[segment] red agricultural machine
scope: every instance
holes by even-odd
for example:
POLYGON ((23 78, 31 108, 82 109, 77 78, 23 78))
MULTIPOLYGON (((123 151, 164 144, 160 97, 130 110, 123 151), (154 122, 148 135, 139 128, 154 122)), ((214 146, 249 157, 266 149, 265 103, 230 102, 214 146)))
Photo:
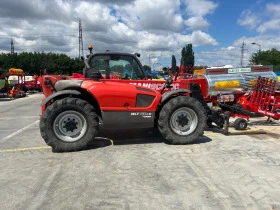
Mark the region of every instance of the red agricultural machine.
POLYGON ((25 75, 23 70, 21 69, 10 68, 9 71, 4 71, 2 70, 0 74, 0 97, 8 97, 12 98, 25 97, 27 91, 38 91, 40 92, 42 88, 41 85, 40 81, 40 77, 36 76, 25 75))
MULTIPOLYGON (((42 114, 40 122, 40 128, 41 134, 46 143, 52 147, 55 152, 73 151, 84 149, 93 139, 97 134, 100 124, 102 124, 103 129, 133 129, 157 127, 166 141, 173 144, 187 144, 196 140, 202 134, 206 123, 209 127, 214 123, 220 127, 223 127, 225 120, 222 114, 223 109, 216 110, 211 107, 220 104, 225 104, 229 110, 241 99, 249 88, 257 83, 258 75, 277 80, 277 76, 272 72, 272 67, 258 67, 219 69, 206 69, 205 73, 198 78, 192 75, 173 75, 166 80, 155 80, 147 79, 142 66, 138 58, 139 54, 108 52, 100 53, 90 54, 85 63, 83 75, 68 76, 60 75, 44 75, 42 79, 43 92, 45 96, 42 102, 42 114)), ((237 109, 243 111, 247 108, 241 105, 237 109)))
POLYGON ((39 80, 40 80, 40 76, 34 75, 35 76, 25 75, 23 78, 23 86, 27 87, 25 89, 30 92, 34 92, 36 91, 41 92, 42 90, 41 84, 39 80))
POLYGON ((247 127, 247 121, 250 117, 260 115, 267 116, 269 121, 270 117, 271 118, 278 120, 280 119, 280 91, 277 91, 278 82, 270 78, 267 78, 259 76, 256 81, 256 84, 251 87, 246 93, 242 95, 236 103, 232 105, 233 106, 223 103, 219 103, 219 105, 223 111, 227 111, 230 117, 239 117, 234 123, 234 127, 238 130, 245 130, 247 127))
POLYGON ((22 83, 24 75, 23 71, 24 70, 11 68, 10 70, 9 68, 9 72, 5 72, 0 75, 0 79, 2 82, 2 86, 0 92, 0 96, 3 97, 16 98, 21 97, 25 97, 26 95, 26 90, 25 92, 23 88, 23 83, 22 83), (10 80, 13 76, 14 80, 10 80))

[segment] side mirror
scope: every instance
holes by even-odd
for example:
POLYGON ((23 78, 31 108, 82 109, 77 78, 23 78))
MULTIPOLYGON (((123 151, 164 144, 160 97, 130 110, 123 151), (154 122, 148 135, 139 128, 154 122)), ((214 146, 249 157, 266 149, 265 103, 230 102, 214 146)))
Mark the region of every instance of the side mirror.
POLYGON ((166 88, 170 88, 173 86, 171 85, 173 81, 172 78, 168 77, 166 80, 166 88))
POLYGON ((169 76, 166 80, 165 86, 162 88, 161 93, 161 95, 166 88, 171 88, 172 86, 172 78, 170 77, 169 76))
POLYGON ((89 78, 93 80, 97 81, 103 78, 100 72, 98 72, 100 71, 93 68, 88 68, 90 69, 87 69, 84 76, 85 78, 89 78))

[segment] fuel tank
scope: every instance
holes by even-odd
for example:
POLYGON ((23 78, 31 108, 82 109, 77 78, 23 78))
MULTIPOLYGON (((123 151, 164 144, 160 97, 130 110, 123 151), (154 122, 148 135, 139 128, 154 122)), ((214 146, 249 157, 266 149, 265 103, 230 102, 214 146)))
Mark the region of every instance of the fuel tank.
POLYGON ((272 80, 278 81, 278 78, 276 74, 272 71, 269 71, 265 72, 254 72, 246 73, 224 74, 218 74, 214 75, 214 74, 207 75, 203 74, 199 76, 207 80, 208 85, 207 96, 215 96, 219 94, 231 94, 237 91, 245 91, 256 84, 256 83, 258 76, 269 78, 274 79, 272 80))

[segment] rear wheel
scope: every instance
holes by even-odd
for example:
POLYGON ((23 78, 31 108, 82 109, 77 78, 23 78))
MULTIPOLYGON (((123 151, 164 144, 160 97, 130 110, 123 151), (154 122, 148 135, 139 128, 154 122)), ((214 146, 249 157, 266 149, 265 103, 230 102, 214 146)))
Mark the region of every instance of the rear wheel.
POLYGON ((158 122, 158 128, 164 138, 169 142, 173 144, 187 144, 197 140, 199 136, 203 134, 204 128, 206 124, 207 119, 206 118, 206 113, 204 108, 199 101, 193 98, 185 96, 179 96, 172 99, 165 104, 160 112, 158 122))
POLYGON ((236 130, 246 130, 248 124, 246 120, 242 118, 239 118, 234 121, 234 126, 236 130))
POLYGON ((58 152, 64 152, 77 151, 86 148, 92 139, 97 135, 99 123, 98 118, 93 107, 85 101, 75 98, 66 98, 59 100, 55 101, 54 103, 47 107, 42 116, 40 122, 40 128, 41 134, 46 143, 53 148, 53 151, 58 152))

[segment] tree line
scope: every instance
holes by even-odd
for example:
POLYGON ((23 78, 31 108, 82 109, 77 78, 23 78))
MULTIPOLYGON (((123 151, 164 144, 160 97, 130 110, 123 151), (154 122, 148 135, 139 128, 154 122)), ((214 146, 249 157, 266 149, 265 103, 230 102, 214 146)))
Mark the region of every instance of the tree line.
POLYGON ((279 52, 276 48, 272 48, 272 49, 264 51, 259 51, 255 53, 252 54, 250 58, 250 62, 253 64, 262 65, 273 65, 273 70, 276 71, 280 71, 280 50, 279 52))
POLYGON ((74 72, 81 73, 84 66, 84 64, 82 60, 78 58, 71 58, 65 54, 38 52, 24 52, 20 53, 13 53, 15 54, 8 53, 4 53, 0 54, 0 67, 3 71, 7 71, 11 68, 15 68, 22 69, 26 74, 35 75, 41 75, 45 73, 50 74, 65 74, 70 75, 74 72))

